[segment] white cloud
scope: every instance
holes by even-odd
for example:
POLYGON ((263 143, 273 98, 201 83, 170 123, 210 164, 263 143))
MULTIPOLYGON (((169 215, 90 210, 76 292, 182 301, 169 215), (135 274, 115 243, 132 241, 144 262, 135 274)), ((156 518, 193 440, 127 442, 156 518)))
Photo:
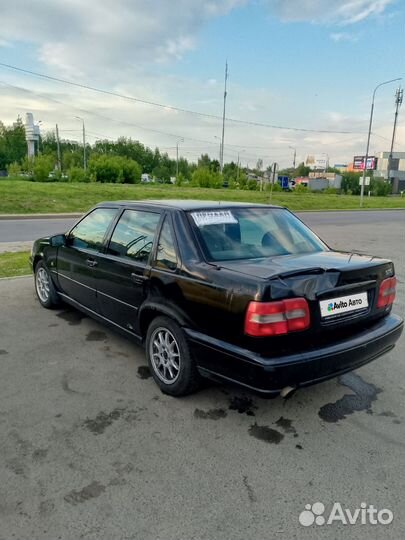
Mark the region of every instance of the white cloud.
POLYGON ((337 43, 342 42, 356 42, 359 40, 359 36, 360 35, 346 32, 335 32, 330 34, 330 38, 335 42, 337 43))
POLYGON ((177 59, 195 45, 196 36, 203 25, 212 18, 226 14, 245 0, 177 0, 173 2, 162 0, 74 0, 43 0, 39 2, 26 2, 26 0, 14 0, 2 5, 2 39, 34 43, 38 47, 40 60, 63 74, 76 75, 80 72, 97 76, 101 70, 103 77, 108 76, 109 72, 124 69, 131 69, 144 62, 164 62, 171 59, 177 59))
POLYGON ((331 23, 338 24, 350 24, 362 21, 370 16, 382 14, 388 6, 392 4, 394 0, 265 0, 269 7, 277 13, 284 21, 309 21, 315 23, 327 24, 331 23))

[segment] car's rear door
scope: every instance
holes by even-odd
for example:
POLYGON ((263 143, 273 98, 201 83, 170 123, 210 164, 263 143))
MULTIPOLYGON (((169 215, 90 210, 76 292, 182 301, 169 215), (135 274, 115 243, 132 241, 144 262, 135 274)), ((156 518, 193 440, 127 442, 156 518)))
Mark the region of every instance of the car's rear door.
POLYGON ((59 286, 62 292, 89 309, 97 312, 96 283, 96 275, 99 262, 99 254, 102 249, 109 230, 118 211, 118 208, 99 207, 95 209, 85 216, 67 235, 66 244, 58 249, 57 262, 57 270, 59 286))
POLYGON ((159 211, 139 209, 125 209, 115 226, 104 254, 100 255, 97 270, 97 285, 98 307, 101 314, 105 317, 133 333, 136 329, 137 311, 144 298, 150 273, 150 259, 162 215, 159 211))

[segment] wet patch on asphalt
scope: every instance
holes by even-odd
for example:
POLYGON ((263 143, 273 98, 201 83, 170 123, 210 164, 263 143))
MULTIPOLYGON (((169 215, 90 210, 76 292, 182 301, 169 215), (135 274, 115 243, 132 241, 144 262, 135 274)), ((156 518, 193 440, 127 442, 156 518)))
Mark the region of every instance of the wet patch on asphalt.
POLYGON ((107 337, 106 333, 102 331, 94 330, 92 330, 88 332, 86 336, 86 341, 102 341, 106 339, 107 337))
POLYGON ((345 395, 334 403, 329 403, 321 407, 318 413, 321 419, 327 422, 334 423, 344 419, 355 412, 365 411, 372 414, 371 405, 376 400, 378 395, 382 390, 378 388, 374 385, 366 382, 356 373, 348 373, 338 378, 339 384, 347 387, 354 393, 345 395))
POLYGON ((227 413, 224 409, 220 408, 216 409, 212 409, 205 411, 197 408, 194 412, 194 416, 195 418, 204 419, 216 420, 227 417, 227 413))
POLYGON ((245 396, 233 396, 230 401, 229 410, 234 410, 241 414, 245 414, 249 416, 255 416, 255 412, 254 412, 257 408, 252 398, 245 396))
POLYGON ((66 393, 73 394, 80 394, 82 393, 71 388, 70 387, 68 378, 68 374, 65 373, 62 377, 62 382, 61 380, 62 388, 66 393))
POLYGON ((396 414, 391 411, 384 411, 380 413, 379 412, 378 416, 388 417, 392 418, 396 418, 397 416, 396 414))
POLYGON ((143 379, 147 379, 151 377, 152 375, 149 366, 145 365, 146 366, 139 366, 137 371, 138 375, 139 378, 143 379))
POLYGON ((251 425, 248 431, 249 435, 264 442, 274 444, 278 444, 284 439, 284 435, 278 431, 274 429, 267 426, 261 426, 256 423, 251 425))
POLYGON ((57 312, 57 317, 64 320, 64 321, 68 322, 68 324, 72 326, 79 325, 81 322, 83 318, 87 318, 85 314, 77 310, 65 310, 58 313, 57 312))
POLYGON ((47 456, 48 454, 48 448, 37 448, 32 454, 32 459, 36 462, 43 462, 47 456))
POLYGON ((253 503, 257 502, 257 498, 255 493, 253 489, 248 480, 248 478, 247 476, 243 476, 243 483, 245 487, 248 497, 250 502, 253 503))
POLYGON ((91 499, 99 497, 103 493, 105 492, 106 488, 105 486, 96 481, 95 481, 90 484, 77 491, 73 490, 66 495, 65 494, 64 500, 69 503, 75 505, 83 503, 91 499))
POLYGON ((4 350, 5 349, 0 349, 0 355, 4 355, 8 354, 8 351, 4 350))
POLYGON ((296 430, 292 424, 292 420, 285 418, 282 416, 274 423, 279 427, 286 433, 296 434, 296 430))
POLYGON ((116 421, 122 418, 128 422, 132 422, 138 419, 138 413, 143 409, 135 410, 131 410, 124 408, 117 408, 108 413, 102 411, 98 413, 96 417, 92 419, 88 417, 83 423, 84 427, 95 435, 99 435, 103 433, 110 426, 116 421))

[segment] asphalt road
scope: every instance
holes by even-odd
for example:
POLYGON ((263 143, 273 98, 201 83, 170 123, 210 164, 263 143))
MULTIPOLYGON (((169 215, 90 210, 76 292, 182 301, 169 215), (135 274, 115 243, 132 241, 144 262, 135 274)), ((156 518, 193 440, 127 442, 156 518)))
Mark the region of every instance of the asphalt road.
MULTIPOLYGON (((43 310, 35 300, 31 278, 0 281, 0 539, 88 540, 115 539, 165 540, 260 539, 402 539, 405 531, 405 338, 392 353, 344 377, 296 392, 290 399, 266 400, 225 386, 210 386, 187 398, 175 399, 162 395, 148 375, 142 350, 114 332, 68 308, 55 311, 43 310), (394 512, 391 525, 344 525, 336 523, 303 527, 298 519, 306 504, 323 502, 327 517, 334 502, 354 512, 363 502, 394 512)), ((345 221, 331 214, 314 228, 333 246, 360 250, 394 258, 400 282, 396 312, 405 315, 405 229, 400 221, 384 220, 354 224, 345 212, 345 221)))
MULTIPOLYGON (((405 226, 405 210, 390 210, 388 211, 366 211, 362 212, 356 211, 311 212, 297 213, 309 226, 320 226, 324 224, 340 226, 349 224, 366 224, 397 223, 401 223, 405 226)), ((40 237, 67 231, 74 223, 75 219, 58 218, 56 219, 22 219, 0 220, 0 242, 19 242, 32 241, 40 237)))

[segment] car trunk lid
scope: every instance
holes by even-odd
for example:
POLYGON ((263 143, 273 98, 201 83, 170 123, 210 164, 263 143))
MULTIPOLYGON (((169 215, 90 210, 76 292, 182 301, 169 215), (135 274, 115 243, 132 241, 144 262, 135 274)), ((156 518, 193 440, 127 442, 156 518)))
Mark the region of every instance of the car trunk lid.
POLYGON ((221 263, 221 267, 258 278, 261 283, 259 300, 265 302, 297 297, 303 297, 308 301, 311 315, 311 329, 306 333, 312 333, 352 324, 381 316, 386 312, 390 311, 390 307, 382 310, 377 308, 378 291, 381 281, 394 275, 394 268, 392 262, 387 260, 354 253, 325 251, 311 254, 291 255, 239 261, 228 261, 221 263))

